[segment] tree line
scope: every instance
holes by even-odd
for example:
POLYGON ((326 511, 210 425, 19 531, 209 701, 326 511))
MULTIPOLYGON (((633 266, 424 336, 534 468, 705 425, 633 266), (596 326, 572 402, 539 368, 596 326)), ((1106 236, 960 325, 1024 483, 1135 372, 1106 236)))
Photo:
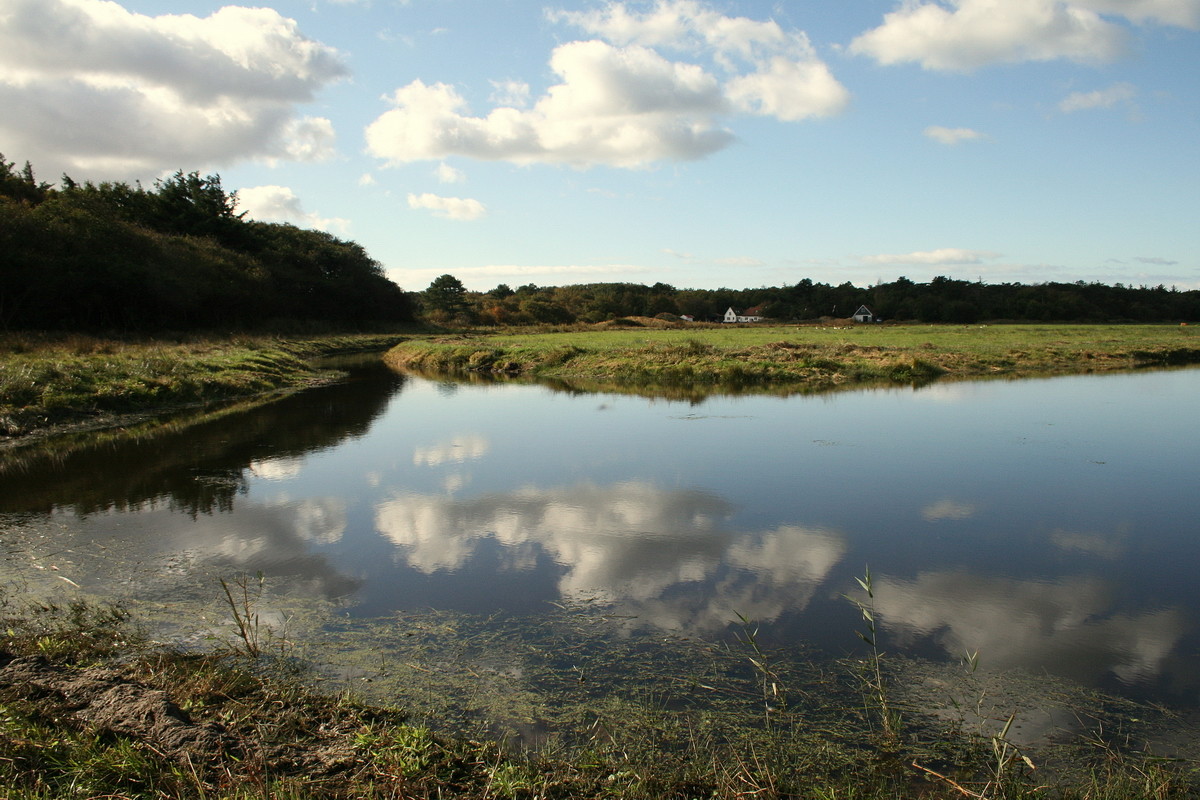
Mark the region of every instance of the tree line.
POLYGON ((864 288, 847 283, 832 285, 804 279, 793 285, 750 289, 679 289, 668 284, 600 283, 560 286, 500 285, 487 292, 471 292, 453 275, 440 275, 422 292, 406 292, 386 278, 381 267, 359 244, 291 225, 248 220, 237 209, 237 194, 224 191, 219 175, 177 172, 148 189, 138 183, 77 181, 64 174, 58 187, 37 180, 28 161, 20 170, 0 154, 0 330, 171 331, 335 327, 343 329, 412 321, 418 317, 442 325, 507 325, 593 323, 628 317, 689 317, 697 321, 719 321, 728 308, 787 322, 849 317, 863 304, 884 320, 959 323, 987 321, 1084 322, 1181 322, 1200 319, 1200 290, 1097 283, 984 284, 940 276, 921 284, 904 278, 864 288))
POLYGON ((728 307, 739 313, 750 311, 769 319, 791 322, 849 318, 863 304, 879 319, 939 323, 971 323, 985 321, 1057 322, 1181 322, 1200 319, 1200 291, 1181 291, 1175 288, 1093 283, 987 284, 939 276, 925 284, 903 278, 861 289, 848 282, 836 286, 803 279, 794 285, 752 289, 679 289, 667 284, 606 283, 545 287, 529 284, 513 289, 504 283, 487 292, 469 292, 454 275, 442 275, 421 293, 421 305, 428 320, 444 324, 483 324, 487 325, 592 323, 624 317, 691 318, 696 321, 720 321, 728 307))
POLYGON ((237 194, 224 191, 219 175, 177 172, 148 189, 138 183, 77 181, 64 175, 58 187, 37 180, 28 161, 21 170, 0 155, 0 330, 169 331, 316 328, 352 328, 413 320, 414 298, 385 277, 382 267, 359 244, 291 225, 251 221, 236 210, 237 194))

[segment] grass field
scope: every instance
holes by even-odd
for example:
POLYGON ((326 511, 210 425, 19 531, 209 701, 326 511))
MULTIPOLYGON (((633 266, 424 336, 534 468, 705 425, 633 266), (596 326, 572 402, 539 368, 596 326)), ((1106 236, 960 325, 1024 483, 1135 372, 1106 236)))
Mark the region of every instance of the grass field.
POLYGON ((990 325, 968 326, 881 325, 805 326, 707 326, 569 329, 547 332, 521 331, 423 338, 406 341, 388 353, 385 360, 397 367, 436 372, 506 373, 545 378, 674 385, 735 384, 792 384, 817 389, 868 382, 923 382, 943 376, 967 377, 1091 372, 1200 362, 1200 343, 1191 327, 1171 325, 990 325))
POLYGON ((290 340, 267 337, 238 337, 177 342, 154 340, 123 341, 76 335, 58 337, 11 335, 0 338, 0 436, 14 437, 57 424, 254 395, 275 390, 302 386, 322 378, 311 362, 321 356, 363 350, 382 350, 399 340, 399 336, 343 336, 290 340))
POLYGON ((9 440, 65 423, 102 422, 116 415, 146 413, 303 386, 326 378, 312 364, 322 355, 393 348, 385 358, 394 367, 446 374, 511 375, 566 381, 579 388, 692 394, 736 390, 815 391, 874 382, 923 383, 937 378, 1061 374, 1200 363, 1200 345, 1193 327, 1169 325, 1004 325, 976 326, 875 325, 777 326, 666 325, 647 319, 644 324, 423 335, 356 335, 301 339, 246 336, 180 341, 103 339, 85 336, 11 335, 0 337, 0 438, 9 440))

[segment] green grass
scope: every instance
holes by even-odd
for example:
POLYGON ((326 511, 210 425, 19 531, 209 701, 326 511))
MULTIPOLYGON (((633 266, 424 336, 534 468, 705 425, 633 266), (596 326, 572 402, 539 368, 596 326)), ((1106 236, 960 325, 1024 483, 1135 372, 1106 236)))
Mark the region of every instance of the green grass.
POLYGON ((386 360, 397 367, 432 372, 521 375, 545 379, 663 387, 746 386, 791 387, 796 390, 818 390, 873 382, 922 383, 941 377, 971 377, 1077 373, 1200 362, 1200 346, 1191 327, 1158 325, 996 325, 709 326, 569 329, 552 332, 511 332, 423 338, 406 341, 387 353, 386 360))
POLYGON ((178 342, 156 341, 121 341, 80 336, 42 337, 11 335, 0 339, 0 435, 17 436, 56 424, 193 405, 307 385, 323 377, 311 362, 319 356, 373 349, 382 350, 400 340, 399 336, 345 336, 306 340, 246 337, 178 342))

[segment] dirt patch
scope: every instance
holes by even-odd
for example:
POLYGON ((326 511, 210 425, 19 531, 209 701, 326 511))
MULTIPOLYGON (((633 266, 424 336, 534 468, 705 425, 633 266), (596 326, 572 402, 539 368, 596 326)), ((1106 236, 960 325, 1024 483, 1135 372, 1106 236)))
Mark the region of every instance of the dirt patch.
POLYGON ((267 765, 274 776, 330 777, 351 772, 362 763, 350 735, 365 724, 359 713, 339 714, 334 706, 260 697, 256 691, 242 697, 221 693, 202 698, 192 695, 178 698, 202 709, 190 714, 165 690, 138 679, 129 666, 76 667, 51 661, 40 655, 16 656, 0 650, 0 703, 20 708, 24 714, 63 729, 131 740, 169 763, 186 763, 209 774, 231 774, 262 769, 267 765))
POLYGON ((213 723, 197 724, 161 690, 151 688, 130 680, 115 669, 98 667, 76 670, 54 665, 42 656, 15 657, 0 652, 0 689, 6 697, 14 697, 68 714, 80 723, 100 731, 117 734, 148 743, 158 752, 171 758, 182 760, 190 756, 193 760, 212 761, 222 756, 236 743, 221 726, 213 723))

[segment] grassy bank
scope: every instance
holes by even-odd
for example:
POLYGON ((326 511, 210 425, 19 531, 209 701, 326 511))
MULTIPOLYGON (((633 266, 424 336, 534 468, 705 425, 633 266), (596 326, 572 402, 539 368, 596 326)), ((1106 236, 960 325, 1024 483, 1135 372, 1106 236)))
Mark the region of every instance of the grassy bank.
POLYGON ((403 338, 395 335, 353 335, 303 339, 286 339, 251 336, 176 342, 157 340, 124 341, 80 336, 43 336, 11 335, 0 338, 0 441, 60 425, 107 421, 114 416, 151 412, 299 387, 330 377, 313 365, 316 358, 369 350, 382 351, 403 338))
MULTIPOLYGON (((914 725, 890 730, 871 724, 879 709, 856 709, 833 684, 793 685, 794 695, 813 695, 805 714, 787 712, 780 687, 799 676, 776 672, 767 653, 753 648, 746 702, 769 700, 773 707, 755 731, 730 739, 687 708, 671 708, 659 697, 627 698, 617 718, 599 696, 583 714, 593 717, 591 740, 578 747, 534 754, 507 751, 494 743, 444 736, 408 721, 402 709, 372 706, 345 694, 330 697, 305 688, 305 669, 289 659, 253 658, 233 647, 216 653, 184 653, 140 640, 123 611, 79 604, 63 608, 5 609, 0 647, 0 791, 10 800, 61 798, 509 798, 818 798, 1083 798, 1120 800, 1197 797, 1196 765, 1125 752, 1098 737, 1075 748, 1071 774, 1043 775, 1005 736, 1007 725, 986 735, 948 726, 934 732, 914 725)), ((718 688, 701 684, 691 690, 707 692, 718 688)))
POLYGON ((385 360, 397 367, 434 372, 519 374, 538 378, 671 386, 698 386, 722 384, 790 385, 818 389, 880 381, 899 383, 925 382, 941 376, 967 377, 1081 373, 1200 362, 1200 342, 1188 326, 1015 325, 957 326, 828 325, 822 326, 697 326, 570 329, 553 332, 514 332, 440 337, 406 341, 389 352, 385 360))

